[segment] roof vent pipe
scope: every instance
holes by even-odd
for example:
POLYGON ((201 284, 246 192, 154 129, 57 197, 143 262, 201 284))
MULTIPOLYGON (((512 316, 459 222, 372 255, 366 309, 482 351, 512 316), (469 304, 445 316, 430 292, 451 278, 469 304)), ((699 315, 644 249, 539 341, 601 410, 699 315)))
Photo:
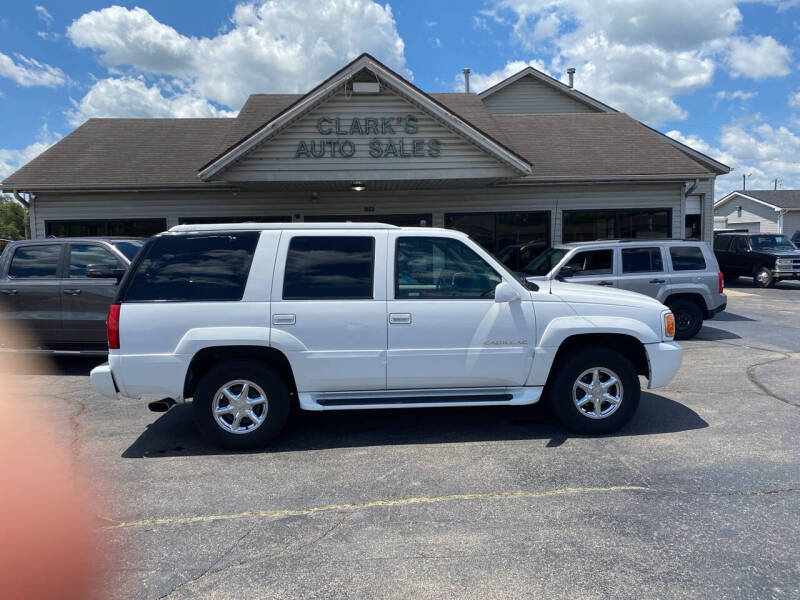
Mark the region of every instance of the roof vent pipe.
POLYGON ((470 68, 464 68, 463 70, 465 82, 465 93, 470 93, 469 76, 471 71, 470 68))
POLYGON ((570 89, 574 89, 574 75, 576 71, 577 70, 573 67, 569 67, 567 71, 569 80, 569 87, 570 89))

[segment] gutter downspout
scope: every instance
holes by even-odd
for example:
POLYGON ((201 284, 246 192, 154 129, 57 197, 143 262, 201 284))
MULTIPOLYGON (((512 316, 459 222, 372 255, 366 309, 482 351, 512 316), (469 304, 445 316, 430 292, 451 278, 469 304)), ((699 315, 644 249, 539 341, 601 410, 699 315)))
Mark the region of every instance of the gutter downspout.
POLYGON ((35 221, 33 203, 36 197, 33 193, 28 193, 28 200, 22 197, 16 189, 12 192, 15 199, 25 207, 28 217, 25 221, 25 233, 26 239, 33 239, 33 233, 35 230, 35 221))
POLYGON ((700 181, 699 178, 695 178, 694 180, 685 191, 684 194, 685 196, 689 196, 696 188, 699 184, 700 181))
POLYGON ((780 209, 778 212, 778 232, 779 234, 783 234, 784 216, 788 211, 786 210, 788 209, 780 209))

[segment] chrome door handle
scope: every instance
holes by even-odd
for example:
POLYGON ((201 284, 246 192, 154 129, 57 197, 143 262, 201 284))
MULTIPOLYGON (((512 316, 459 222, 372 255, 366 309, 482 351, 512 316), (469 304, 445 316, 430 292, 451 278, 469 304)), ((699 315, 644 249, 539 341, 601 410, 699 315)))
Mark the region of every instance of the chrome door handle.
POLYGON ((2 289, 0 292, 1 292, 6 295, 17 295, 17 293, 18 293, 16 289, 2 289))
POLYGON ((605 286, 612 286, 614 285, 612 281, 601 281, 596 285, 605 286))
POLYGON ((65 289, 64 288, 63 293, 67 295, 78 295, 81 293, 81 289, 65 289))
POLYGON ((273 314, 272 321, 273 325, 292 325, 296 324, 296 314, 273 314))
POLYGON ((666 280, 664 279, 659 279, 658 278, 650 280, 650 283, 655 284, 661 284, 666 282, 666 280))
POLYGON ((410 313, 393 313, 389 315, 389 324, 409 324, 413 321, 410 313))

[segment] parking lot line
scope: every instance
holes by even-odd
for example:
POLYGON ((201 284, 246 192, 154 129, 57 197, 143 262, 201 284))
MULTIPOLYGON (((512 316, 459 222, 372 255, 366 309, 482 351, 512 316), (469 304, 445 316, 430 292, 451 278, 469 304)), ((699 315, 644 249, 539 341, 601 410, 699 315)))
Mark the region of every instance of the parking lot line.
POLYGON ((428 504, 453 501, 518 498, 541 498, 554 496, 623 491, 654 491, 650 488, 641 486, 623 485, 621 486, 595 487, 569 487, 536 492, 529 491, 492 492, 468 494, 455 494, 431 497, 412 497, 408 498, 375 500, 361 503, 341 504, 332 504, 296 509, 274 510, 258 510, 227 514, 183 516, 155 519, 146 519, 122 522, 106 517, 99 518, 115 523, 102 529, 116 529, 160 525, 181 524, 240 519, 274 517, 300 516, 329 511, 353 511, 379 507, 403 506, 417 504, 428 504))
POLYGON ((756 294, 739 291, 737 290, 725 289, 725 294, 731 297, 741 297, 752 296, 756 294))

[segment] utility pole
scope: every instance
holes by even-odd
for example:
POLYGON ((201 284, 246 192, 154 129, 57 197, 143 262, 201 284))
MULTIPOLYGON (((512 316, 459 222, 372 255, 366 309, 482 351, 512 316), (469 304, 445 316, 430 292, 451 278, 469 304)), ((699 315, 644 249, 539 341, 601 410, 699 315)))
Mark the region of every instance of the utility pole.
POLYGON ((743 172, 742 177, 743 182, 742 186, 742 190, 745 191, 746 189, 746 176, 743 172))
POLYGON ((776 190, 778 189, 778 185, 781 180, 779 179, 781 178, 775 178, 774 181, 774 190, 776 190))

